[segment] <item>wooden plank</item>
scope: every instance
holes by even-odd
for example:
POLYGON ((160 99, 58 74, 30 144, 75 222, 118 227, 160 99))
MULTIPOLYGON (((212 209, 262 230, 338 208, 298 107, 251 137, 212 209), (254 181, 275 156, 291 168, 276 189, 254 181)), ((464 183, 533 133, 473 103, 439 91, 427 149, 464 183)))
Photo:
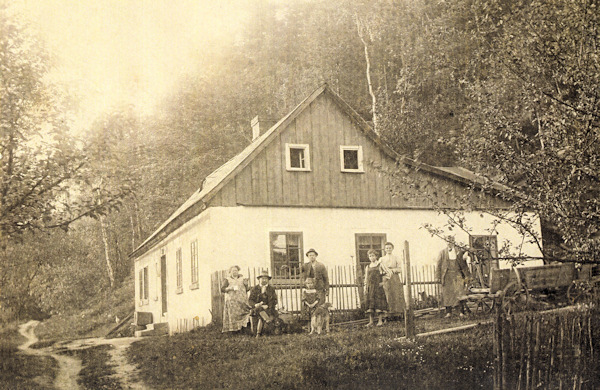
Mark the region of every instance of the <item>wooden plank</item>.
MULTIPOLYGON (((389 175, 382 175, 381 180, 383 191, 386 195, 383 199, 382 207, 389 207, 393 206, 400 207, 404 204, 402 198, 398 197, 392 198, 391 191, 391 181, 394 179, 389 175)), ((395 164, 392 160, 388 158, 382 159, 385 169, 391 172, 396 169, 395 164)))
POLYGON ((326 142, 323 146, 327 157, 327 164, 329 175, 329 181, 331 185, 330 192, 330 202, 334 205, 340 205, 340 195, 342 190, 340 187, 340 182, 341 176, 339 161, 339 146, 341 145, 338 128, 344 124, 338 123, 338 118, 339 110, 331 100, 326 99, 323 101, 324 109, 324 124, 325 138, 326 142))
POLYGON ((345 175, 341 171, 339 148, 344 143, 345 125, 345 121, 346 119, 345 114, 334 105, 333 114, 334 112, 335 140, 335 145, 332 149, 332 152, 334 160, 332 164, 332 170, 335 174, 335 180, 331 181, 335 184, 335 194, 338 206, 348 206, 348 200, 345 175))
MULTIPOLYGON (((358 188, 359 183, 356 179, 357 174, 345 172, 343 172, 340 174, 344 177, 346 193, 346 205, 350 207, 358 207, 360 200, 360 188, 358 188)), ((345 146, 354 145, 353 126, 346 116, 343 121, 344 132, 344 136, 343 141, 341 144, 345 146)))
POLYGON ((236 177, 236 199, 238 204, 247 205, 252 204, 252 183, 251 168, 252 167, 248 166, 239 173, 236 177))
POLYGON ((227 207, 231 207, 236 205, 236 190, 235 181, 231 181, 225 186, 221 189, 222 205, 227 207))
POLYGON ((380 161, 380 150, 371 140, 365 137, 363 149, 363 167, 365 172, 362 176, 362 180, 366 189, 367 189, 361 201, 363 205, 377 205, 378 195, 380 191, 377 187, 377 177, 378 173, 374 165, 379 158, 380 161))
POLYGON ((374 186, 376 189, 376 200, 375 204, 379 207, 383 207, 386 203, 385 201, 386 197, 390 196, 388 192, 386 194, 383 183, 383 179, 386 175, 383 169, 388 167, 385 160, 388 158, 382 151, 378 151, 380 152, 374 154, 373 158, 374 164, 374 170, 373 174, 374 182, 374 186))
POLYGON ((221 192, 219 192, 210 200, 209 205, 209 206, 216 207, 222 206, 222 201, 221 192))
POLYGON ((303 173, 301 172, 287 171, 286 166, 286 144, 296 144, 296 133, 295 135, 296 122, 293 120, 287 128, 283 130, 280 137, 281 141, 282 159, 281 157, 282 167, 283 199, 283 204, 288 205, 294 205, 298 204, 298 173, 303 173))
POLYGON ((315 163, 314 170, 316 179, 314 188, 317 202, 317 204, 324 206, 332 205, 331 198, 331 191, 329 159, 328 141, 326 125, 327 115, 326 108, 324 104, 324 98, 321 96, 310 105, 310 109, 313 127, 313 139, 315 143, 314 147, 315 151, 315 163))
POLYGON ((250 164, 250 168, 252 179, 252 204, 260 204, 260 179, 259 177, 260 173, 260 169, 258 165, 255 160, 250 164))
POLYGON ((280 143, 280 137, 278 136, 265 150, 267 181, 267 185, 268 189, 267 194, 267 204, 272 205, 278 205, 282 204, 282 162, 281 155, 283 154, 280 143))
MULTIPOLYGON (((298 116, 295 122, 295 127, 296 143, 301 144, 309 144, 309 154, 307 157, 312 170, 313 160, 313 146, 311 126, 311 117, 309 112, 305 112, 298 116)), ((314 205, 313 182, 313 171, 308 172, 295 172, 298 179, 298 204, 303 205, 314 205)))
POLYGON ((253 163, 253 167, 256 164, 258 172, 258 183, 259 187, 258 190, 259 200, 262 204, 266 204, 268 201, 268 192, 269 188, 268 187, 266 161, 266 155, 267 154, 263 153, 258 155, 253 163))
POLYGON ((366 172, 368 163, 367 158, 372 154, 373 148, 373 142, 365 136, 365 134, 353 123, 346 116, 345 121, 349 137, 347 145, 356 146, 361 146, 363 155, 363 169, 365 169, 365 173, 349 174, 354 177, 353 180, 358 191, 353 191, 356 195, 353 200, 355 206, 360 206, 373 205, 369 200, 371 192, 374 198, 376 196, 374 192, 373 183, 369 181, 370 177, 366 172))

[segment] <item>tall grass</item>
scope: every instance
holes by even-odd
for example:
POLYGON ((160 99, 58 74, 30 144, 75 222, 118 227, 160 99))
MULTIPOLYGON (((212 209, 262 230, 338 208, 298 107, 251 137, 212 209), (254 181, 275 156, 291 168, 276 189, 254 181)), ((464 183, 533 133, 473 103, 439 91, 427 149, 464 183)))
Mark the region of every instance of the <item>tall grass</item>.
POLYGON ((97 296, 93 301, 89 302, 88 310, 81 311, 56 315, 44 321, 36 328, 35 333, 40 340, 62 340, 87 337, 97 337, 104 336, 110 329, 116 325, 116 318, 122 319, 134 310, 134 286, 133 277, 128 277, 119 287, 112 291, 108 290, 104 293, 97 296))

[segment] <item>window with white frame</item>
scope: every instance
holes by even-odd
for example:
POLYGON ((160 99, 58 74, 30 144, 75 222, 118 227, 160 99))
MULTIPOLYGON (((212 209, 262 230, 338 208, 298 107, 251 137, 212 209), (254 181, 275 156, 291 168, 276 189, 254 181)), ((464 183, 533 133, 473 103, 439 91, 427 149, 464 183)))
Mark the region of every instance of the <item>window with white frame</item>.
POLYGON ((177 285, 176 292, 179 293, 183 292, 183 281, 182 272, 183 274, 182 267, 182 250, 183 249, 179 248, 176 251, 176 271, 177 285))
POLYGON ((147 266, 139 270, 139 297, 143 304, 143 302, 148 300, 148 268, 147 266))
POLYGON ((340 157, 341 171, 344 172, 360 173, 364 172, 363 167, 363 157, 362 146, 340 146, 340 157))
POLYGON ((271 264, 274 278, 287 279, 298 279, 300 275, 302 260, 303 245, 301 232, 270 232, 271 264))
POLYGON ((286 143, 286 169, 289 171, 311 171, 310 162, 310 152, 308 144, 290 144, 286 143))
POLYGON ((198 247, 197 240, 191 241, 190 249, 191 253, 190 257, 191 261, 191 284, 190 288, 198 288, 198 247))

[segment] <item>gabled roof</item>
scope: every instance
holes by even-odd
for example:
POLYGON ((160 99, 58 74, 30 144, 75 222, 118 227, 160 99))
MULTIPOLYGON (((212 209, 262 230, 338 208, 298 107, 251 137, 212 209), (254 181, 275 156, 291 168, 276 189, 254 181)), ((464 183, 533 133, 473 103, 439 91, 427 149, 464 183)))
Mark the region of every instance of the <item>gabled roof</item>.
POLYGON ((399 162, 426 172, 466 184, 472 184, 480 181, 473 173, 465 169, 452 167, 436 167, 413 160, 400 155, 384 144, 368 123, 353 109, 325 84, 313 92, 289 113, 268 130, 256 139, 237 155, 232 158, 205 178, 200 189, 193 194, 162 224, 140 245, 131 253, 129 257, 137 257, 156 245, 169 234, 204 210, 209 200, 240 171, 247 166, 258 153, 262 150, 321 94, 325 94, 333 100, 360 130, 391 158, 399 162))

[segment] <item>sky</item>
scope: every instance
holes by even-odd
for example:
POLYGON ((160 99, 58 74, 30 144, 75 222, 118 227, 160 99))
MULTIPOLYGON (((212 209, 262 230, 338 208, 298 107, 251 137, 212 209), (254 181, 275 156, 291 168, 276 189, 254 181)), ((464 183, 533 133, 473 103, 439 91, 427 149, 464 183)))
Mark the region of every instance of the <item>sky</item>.
POLYGON ((80 108, 75 121, 78 127, 87 125, 102 112, 123 104, 132 104, 142 115, 151 113, 154 105, 164 97, 182 75, 194 72, 201 62, 204 49, 210 46, 228 45, 239 34, 250 10, 249 2, 242 0, 25 0, 13 0, 11 4, 43 39, 53 59, 53 68, 49 78, 64 85, 79 98, 80 108))

